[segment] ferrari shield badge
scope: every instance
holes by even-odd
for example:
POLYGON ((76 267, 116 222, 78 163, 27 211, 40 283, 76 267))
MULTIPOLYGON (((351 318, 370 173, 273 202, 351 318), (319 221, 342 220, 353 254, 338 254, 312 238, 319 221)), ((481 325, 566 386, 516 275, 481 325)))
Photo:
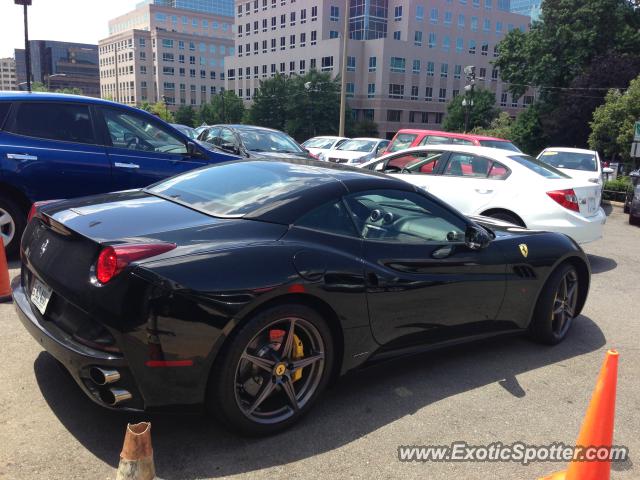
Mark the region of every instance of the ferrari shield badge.
POLYGON ((519 247, 521 253, 525 259, 528 255, 528 247, 527 245, 523 243, 524 244, 520 244, 519 247))

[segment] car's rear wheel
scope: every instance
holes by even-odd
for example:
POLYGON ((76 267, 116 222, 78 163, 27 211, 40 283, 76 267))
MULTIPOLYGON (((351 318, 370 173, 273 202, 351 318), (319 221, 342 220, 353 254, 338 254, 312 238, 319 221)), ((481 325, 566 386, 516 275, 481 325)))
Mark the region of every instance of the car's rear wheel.
POLYGON ((530 326, 530 334, 535 340, 549 344, 556 344, 564 339, 577 313, 577 308, 579 292, 579 277, 576 269, 572 265, 563 264, 554 271, 547 281, 539 297, 530 326))
POLYGON ((301 305, 290 304, 275 307, 260 313, 252 318, 229 340, 230 344, 221 353, 222 357, 215 364, 209 384, 209 406, 221 421, 233 429, 249 435, 268 435, 288 427, 300 419, 310 408, 329 380, 333 364, 332 341, 330 330, 320 315, 312 309, 301 305))
POLYGON ((0 236, 3 241, 7 255, 15 255, 18 251, 21 236, 26 224, 26 220, 25 215, 21 209, 10 199, 0 195, 0 236))

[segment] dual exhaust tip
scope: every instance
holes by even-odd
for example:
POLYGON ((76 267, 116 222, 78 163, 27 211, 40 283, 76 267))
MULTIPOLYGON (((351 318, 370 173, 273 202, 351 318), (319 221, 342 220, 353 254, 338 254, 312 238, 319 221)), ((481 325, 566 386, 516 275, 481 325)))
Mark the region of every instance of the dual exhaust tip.
MULTIPOLYGON (((97 385, 103 387, 114 383, 120 380, 121 376, 117 370, 105 369, 98 367, 91 367, 89 374, 92 381, 97 385)), ((107 404, 111 406, 115 406, 131 399, 132 395, 129 391, 119 388, 100 389, 100 398, 107 404)))

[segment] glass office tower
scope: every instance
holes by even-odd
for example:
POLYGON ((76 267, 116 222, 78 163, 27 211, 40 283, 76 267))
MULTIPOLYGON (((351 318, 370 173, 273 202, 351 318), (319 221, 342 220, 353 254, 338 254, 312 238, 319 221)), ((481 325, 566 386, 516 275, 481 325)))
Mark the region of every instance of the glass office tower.
POLYGON ((350 0, 350 18, 349 20, 350 38, 357 40, 369 40, 381 38, 386 38, 387 34, 388 0, 350 0))
POLYGON ((181 9, 189 10, 211 14, 230 16, 234 16, 234 0, 153 0, 149 2, 158 5, 181 9))

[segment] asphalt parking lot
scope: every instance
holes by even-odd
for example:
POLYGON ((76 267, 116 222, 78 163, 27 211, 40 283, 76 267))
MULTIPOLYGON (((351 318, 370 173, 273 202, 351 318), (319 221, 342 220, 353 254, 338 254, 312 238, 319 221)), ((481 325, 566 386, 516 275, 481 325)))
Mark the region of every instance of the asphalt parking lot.
MULTIPOLYGON (((636 310, 640 279, 640 228, 631 227, 619 207, 610 208, 604 239, 586 246, 593 267, 592 287, 586 307, 563 343, 554 347, 539 346, 523 338, 505 338, 384 363, 349 375, 334 385, 304 420, 282 435, 263 439, 247 439, 230 434, 205 418, 194 416, 135 416, 106 410, 94 405, 22 327, 11 304, 0 304, 0 479, 114 479, 126 423, 150 418, 157 474, 164 479, 194 479, 233 476, 249 478, 326 478, 533 479, 563 468, 563 463, 536 463, 525 467, 515 463, 401 463, 397 458, 398 445, 443 445, 462 440, 474 445, 522 441, 528 444, 574 443, 606 349, 615 347, 621 353, 614 444, 629 446, 631 459, 614 467, 613 480, 638 478, 640 443, 640 384, 636 375, 640 368, 640 316, 636 310)), ((17 262, 12 262, 11 276, 17 274, 17 262)))

